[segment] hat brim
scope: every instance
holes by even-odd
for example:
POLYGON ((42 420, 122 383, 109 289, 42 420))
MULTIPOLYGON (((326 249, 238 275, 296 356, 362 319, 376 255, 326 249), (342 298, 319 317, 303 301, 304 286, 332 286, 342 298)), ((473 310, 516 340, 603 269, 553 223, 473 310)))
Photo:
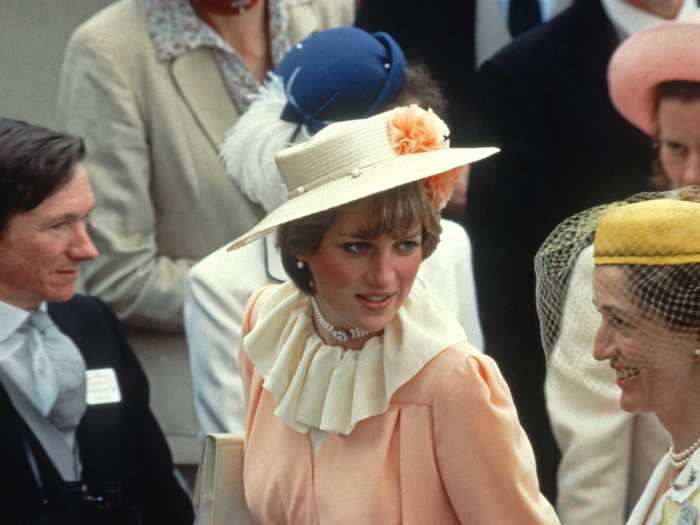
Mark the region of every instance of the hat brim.
POLYGON ((239 248, 271 232, 281 225, 313 214, 321 212, 412 182, 464 165, 472 163, 497 153, 500 149, 491 147, 482 148, 451 148, 419 153, 401 155, 362 169, 358 173, 350 174, 312 189, 289 200, 271 212, 248 232, 238 238, 228 247, 229 251, 239 248))
POLYGON ((700 81, 700 56, 697 45, 700 41, 700 23, 682 22, 666 22, 635 34, 620 45, 612 57, 608 69, 608 80, 611 99, 618 111, 631 123, 650 136, 655 136, 657 129, 657 88, 660 83, 673 80, 700 81))

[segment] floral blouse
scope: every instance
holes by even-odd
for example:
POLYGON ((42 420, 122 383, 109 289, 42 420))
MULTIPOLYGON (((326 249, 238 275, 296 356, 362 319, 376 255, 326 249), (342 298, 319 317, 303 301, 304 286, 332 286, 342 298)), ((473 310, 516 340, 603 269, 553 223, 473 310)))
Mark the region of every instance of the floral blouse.
MULTIPOLYGON (((196 15, 188 0, 144 0, 149 34, 154 44, 159 61, 166 62, 171 61, 188 52, 205 46, 214 49, 217 62, 233 102, 241 114, 250 106, 250 97, 259 89, 259 83, 235 51, 210 27, 196 15)), ((288 29, 288 10, 285 0, 268 0, 269 18, 269 27, 271 38, 271 53, 274 66, 279 63, 291 45, 288 29)))

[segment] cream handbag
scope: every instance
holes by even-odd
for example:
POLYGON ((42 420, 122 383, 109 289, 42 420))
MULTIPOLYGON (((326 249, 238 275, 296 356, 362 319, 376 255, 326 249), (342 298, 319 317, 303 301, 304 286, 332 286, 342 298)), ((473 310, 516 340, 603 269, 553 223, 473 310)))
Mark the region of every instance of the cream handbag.
POLYGON ((247 525, 252 523, 245 501, 243 481, 243 436, 231 434, 208 434, 205 439, 202 457, 198 471, 195 485, 194 504, 197 518, 196 525, 247 525))

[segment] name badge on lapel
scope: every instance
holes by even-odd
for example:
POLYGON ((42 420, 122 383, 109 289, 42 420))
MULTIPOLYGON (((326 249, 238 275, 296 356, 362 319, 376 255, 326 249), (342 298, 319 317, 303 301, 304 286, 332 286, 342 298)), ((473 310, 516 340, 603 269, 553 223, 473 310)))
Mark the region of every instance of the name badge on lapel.
POLYGON ((87 370, 86 397, 87 405, 95 405, 121 402, 122 397, 114 368, 104 368, 100 369, 87 370))
POLYGON ((686 501, 681 508, 679 512, 678 517, 676 524, 679 525, 696 525, 697 521, 698 513, 698 509, 690 503, 691 502, 686 501))

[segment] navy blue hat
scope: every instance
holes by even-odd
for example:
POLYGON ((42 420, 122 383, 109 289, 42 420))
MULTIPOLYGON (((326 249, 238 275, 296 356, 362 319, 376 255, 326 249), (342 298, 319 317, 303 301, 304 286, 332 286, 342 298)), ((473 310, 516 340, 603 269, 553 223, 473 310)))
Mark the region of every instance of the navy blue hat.
POLYGON ((308 37, 290 50, 273 72, 283 80, 287 102, 280 116, 282 120, 304 126, 309 134, 313 134, 332 122, 367 117, 380 111, 396 97, 404 79, 405 57, 400 47, 389 34, 381 32, 370 34, 361 29, 350 27, 342 27, 318 32, 308 37))

